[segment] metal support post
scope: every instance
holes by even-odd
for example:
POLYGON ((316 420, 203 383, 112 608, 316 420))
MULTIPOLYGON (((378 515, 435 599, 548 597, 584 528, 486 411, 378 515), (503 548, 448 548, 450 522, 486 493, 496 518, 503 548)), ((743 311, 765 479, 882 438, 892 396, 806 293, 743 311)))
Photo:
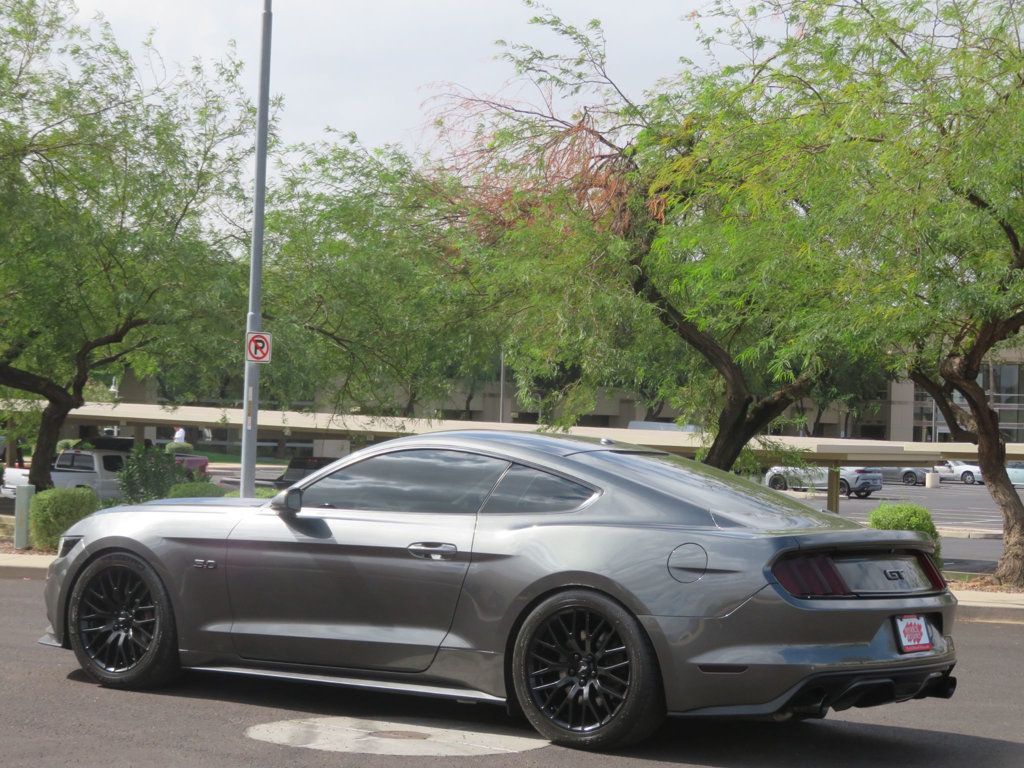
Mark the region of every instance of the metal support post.
POLYGON ((14 546, 15 550, 23 550, 29 548, 29 517, 30 503, 36 488, 32 485, 22 485, 16 487, 15 505, 14 546))

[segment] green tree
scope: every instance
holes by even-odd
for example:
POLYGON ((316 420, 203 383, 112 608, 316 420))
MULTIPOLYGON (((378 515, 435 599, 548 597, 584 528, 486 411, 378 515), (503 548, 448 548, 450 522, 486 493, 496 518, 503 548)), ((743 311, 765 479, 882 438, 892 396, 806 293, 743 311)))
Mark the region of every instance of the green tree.
POLYGON ((296 349, 290 384, 319 394, 321 405, 341 413, 357 410, 370 414, 411 416, 417 406, 443 405, 456 381, 471 379, 497 359, 498 348, 492 317, 481 312, 486 299, 469 280, 458 279, 466 270, 463 257, 450 239, 445 190, 426 179, 403 152, 394 147, 366 150, 351 136, 337 136, 334 141, 292 149, 293 163, 285 167, 267 219, 268 247, 265 312, 269 329, 289 340, 285 346, 296 349))
MULTIPOLYGON (((239 199, 241 162, 249 153, 246 137, 252 112, 238 83, 240 65, 231 58, 208 69, 197 61, 190 69, 145 86, 143 73, 102 22, 88 29, 71 24, 72 6, 63 0, 0 0, 0 281, 5 317, 0 326, 0 387, 44 402, 29 482, 42 489, 51 485, 49 472, 61 423, 72 409, 81 405, 90 374, 129 363, 142 373, 190 360, 192 349, 211 333, 223 333, 226 323, 213 321, 233 260, 231 234, 219 217, 239 199), (196 318, 207 316, 205 328, 196 318)), ((195 375, 204 367, 200 360, 189 361, 195 375)))
POLYGON ((916 2, 912 0, 856 0, 852 2, 764 2, 749 10, 719 6, 718 13, 733 20, 731 44, 747 58, 718 81, 720 90, 747 115, 734 128, 736 153, 717 153, 736 180, 734 187, 758 187, 765 199, 794 200, 821 214, 819 230, 808 233, 804 248, 829 253, 834 301, 817 314, 818 324, 844 326, 889 354, 888 370, 908 377, 934 398, 955 439, 975 443, 987 487, 1003 514, 1004 550, 995 578, 1019 586, 1024 585, 1024 505, 1005 472, 1005 445, 996 414, 979 378, 988 358, 1016 340, 1024 321, 1024 169, 1024 52, 1021 45, 1024 11, 1019 3, 994 0, 916 2))
POLYGON ((512 263, 503 271, 485 262, 479 271, 496 277, 519 370, 529 376, 563 367, 582 371, 571 397, 580 405, 597 384, 623 384, 653 392, 689 413, 703 414, 714 438, 703 460, 716 467, 730 468, 744 446, 809 391, 837 354, 871 355, 843 325, 821 326, 816 309, 833 300, 831 265, 805 246, 823 214, 794 199, 767 197, 758 186, 740 184, 719 155, 735 151, 733 125, 747 119, 745 104, 709 77, 683 75, 643 101, 631 100, 608 74, 604 42, 598 21, 580 29, 545 11, 533 20, 555 32, 573 50, 553 55, 524 44, 507 48, 507 59, 546 96, 540 106, 458 93, 441 119, 451 137, 469 130, 471 140, 457 144, 448 168, 463 180, 474 226, 497 253, 491 261, 512 263))

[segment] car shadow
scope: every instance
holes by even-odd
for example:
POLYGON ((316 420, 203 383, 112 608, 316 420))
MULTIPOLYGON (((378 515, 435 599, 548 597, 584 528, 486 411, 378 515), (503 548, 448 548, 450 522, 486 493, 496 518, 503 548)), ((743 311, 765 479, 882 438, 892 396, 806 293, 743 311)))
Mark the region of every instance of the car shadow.
MULTIPOLYGON (((576 758, 579 753, 554 747, 531 753, 530 766, 574 764, 621 766, 630 761, 725 768, 873 768, 892 764, 905 768, 946 766, 1013 767, 1024 765, 1024 743, 945 731, 940 723, 930 729, 832 719, 792 723, 775 723, 677 718, 668 720, 653 736, 639 745, 612 753, 576 758)), ((288 713, 298 713, 302 717, 348 717, 396 721, 466 731, 531 736, 536 734, 524 719, 510 717, 502 705, 460 703, 455 701, 238 676, 189 671, 173 686, 135 694, 229 703, 266 710, 254 714, 253 724, 291 718, 288 713)), ((68 680, 96 685, 79 669, 67 675, 68 680)))
POLYGON ((905 768, 948 766, 1024 766, 1024 744, 1020 743, 943 731, 881 724, 832 720, 783 723, 678 720, 670 720, 647 742, 618 754, 623 757, 660 762, 721 768, 790 768, 827 766, 831 768, 864 768, 890 765, 905 768))

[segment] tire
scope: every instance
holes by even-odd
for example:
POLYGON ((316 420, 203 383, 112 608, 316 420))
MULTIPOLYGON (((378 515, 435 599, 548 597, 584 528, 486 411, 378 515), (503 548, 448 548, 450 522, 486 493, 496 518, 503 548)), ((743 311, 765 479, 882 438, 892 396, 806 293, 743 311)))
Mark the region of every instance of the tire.
POLYGON ((787 490, 787 483, 785 477, 781 475, 774 475, 769 480, 769 487, 776 490, 787 490))
POLYGON ((913 472, 905 472, 902 477, 903 484, 910 486, 916 486, 918 483, 917 475, 913 472))
POLYGON ((872 492, 870 491, 858 491, 853 493, 857 498, 862 499, 868 498, 872 492))
POLYGON ((851 491, 850 487, 847 481, 843 479, 840 479, 839 484, 839 489, 840 495, 844 495, 849 498, 851 491))
POLYGON ((975 475, 969 471, 965 471, 961 476, 961 480, 964 484, 971 485, 975 484, 976 480, 975 475))
POLYGON ((512 661, 512 678, 516 697, 530 724, 546 738, 559 745, 580 749, 607 750, 638 742, 653 733, 667 716, 660 670, 650 641, 635 617, 613 599, 588 590, 569 590, 549 597, 530 612, 515 638, 512 661))
POLYGON ((88 565, 79 576, 72 591, 68 613, 68 631, 72 648, 83 670, 101 685, 114 688, 142 689, 160 686, 173 680, 180 670, 176 631, 170 597, 156 573, 145 561, 130 553, 117 552, 101 556, 88 565))

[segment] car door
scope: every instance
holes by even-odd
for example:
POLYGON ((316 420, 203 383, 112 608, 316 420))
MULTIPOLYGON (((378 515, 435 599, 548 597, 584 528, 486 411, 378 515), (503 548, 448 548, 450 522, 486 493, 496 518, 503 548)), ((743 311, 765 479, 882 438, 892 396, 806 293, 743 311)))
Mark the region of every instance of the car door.
POLYGON ((232 636, 235 649, 243 658, 322 666, 399 671, 426 670, 449 629, 470 560, 477 511, 509 462, 469 452, 430 448, 383 452, 349 464, 303 487, 302 510, 296 514, 277 514, 267 506, 242 520, 229 537, 227 575, 233 614, 232 636))

